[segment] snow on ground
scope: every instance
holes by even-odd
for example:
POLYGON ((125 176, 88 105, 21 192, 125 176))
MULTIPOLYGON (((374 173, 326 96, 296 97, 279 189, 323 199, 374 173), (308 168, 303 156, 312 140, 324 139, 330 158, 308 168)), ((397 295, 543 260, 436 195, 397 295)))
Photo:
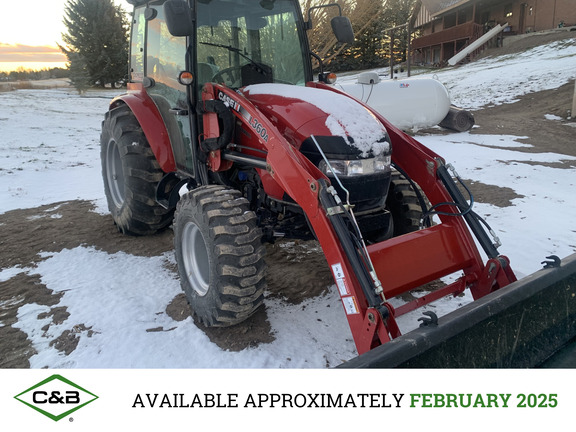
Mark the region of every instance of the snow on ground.
MULTIPOLYGON (((512 260, 514 270, 521 275, 526 275, 540 268, 540 263, 546 255, 553 254, 564 257, 576 252, 576 231, 573 218, 576 214, 576 202, 572 199, 576 194, 576 162, 571 163, 572 168, 552 168, 544 164, 565 161, 576 161, 575 157, 550 153, 527 153, 514 150, 513 144, 518 137, 490 135, 472 135, 467 132, 453 135, 419 137, 419 141, 439 154, 444 155, 448 163, 452 163, 463 178, 491 185, 504 186, 510 188, 523 197, 512 200, 512 206, 502 208, 489 204, 474 203, 474 210, 486 219, 495 230, 503 244, 500 250, 512 260), (505 146, 510 148, 491 148, 491 146, 505 146)), ((516 147, 527 146, 518 142, 516 147)))
POLYGON ((86 97, 81 97, 69 89, 47 90, 22 90, 0 93, 0 177, 2 184, 0 191, 0 212, 21 208, 30 208, 54 202, 84 198, 97 199, 102 196, 103 185, 100 174, 99 143, 100 125, 111 98, 116 94, 108 91, 92 92, 86 97))
POLYGON ((576 43, 574 39, 566 39, 537 47, 518 54, 487 58, 437 74, 440 80, 447 88, 453 104, 461 108, 472 110, 486 106, 497 105, 515 102, 519 96, 529 93, 557 88, 573 79, 576 75, 574 66, 576 61, 576 43))
POLYGON ((235 353, 222 350, 210 342, 207 336, 193 324, 190 318, 183 322, 175 322, 164 313, 166 306, 181 291, 179 283, 163 264, 174 259, 172 255, 149 258, 137 257, 123 253, 109 254, 87 247, 80 247, 50 255, 34 269, 26 269, 31 274, 39 274, 43 283, 49 288, 64 294, 61 304, 66 306, 70 316, 64 323, 50 326, 47 335, 43 327, 53 321, 51 316, 40 320, 35 317, 49 311, 50 307, 32 304, 20 307, 18 327, 32 339, 39 354, 32 357, 30 367, 87 368, 113 367, 118 368, 180 368, 269 367, 280 368, 325 367, 327 363, 334 366, 355 355, 346 322, 340 314, 339 299, 334 289, 329 296, 312 299, 296 307, 290 307, 277 300, 267 302, 268 314, 277 339, 273 343, 235 353), (70 327, 70 321, 85 325, 74 329, 81 338, 78 346, 68 357, 61 354, 48 343, 70 327), (335 338, 336 333, 342 333, 345 337, 335 338))
MULTIPOLYGON (((522 53, 493 57, 489 57, 455 68, 448 68, 432 72, 413 75, 419 78, 435 78, 444 84, 449 93, 452 104, 458 107, 469 110, 476 110, 483 107, 515 102, 519 96, 534 92, 557 88, 573 79, 576 75, 574 64, 576 60, 576 42, 573 38, 558 41, 527 50, 522 53)), ((351 74, 339 79, 339 83, 356 82, 356 75, 351 74)), ((388 75, 388 69, 375 70, 381 75, 388 75)), ((405 77, 405 73, 395 75, 400 78, 405 77)))
MULTIPOLYGON (((137 257, 124 253, 110 254, 85 246, 46 255, 36 268, 0 268, 0 283, 22 272, 39 275, 43 284, 63 296, 59 306, 65 306, 70 314, 64 323, 50 326, 48 335, 44 335, 45 320, 36 318, 48 307, 34 304, 23 304, 19 310, 17 327, 27 333, 38 353, 30 359, 32 368, 128 368, 225 367, 292 368, 333 366, 355 355, 354 345, 335 287, 326 295, 311 299, 300 305, 289 305, 280 300, 267 300, 268 315, 276 340, 271 343, 237 352, 228 352, 217 347, 189 320, 175 322, 165 314, 166 305, 180 292, 179 283, 164 265, 174 260, 171 254, 151 258, 137 257), (50 339, 71 328, 81 337, 77 349, 67 357, 48 344, 50 339), (164 331, 147 332, 153 327, 164 331), (125 268, 131 269, 129 278, 125 268)), ((58 201, 84 199, 95 201, 101 211, 106 211, 100 169, 98 140, 102 115, 113 92, 93 92, 82 98, 69 90, 23 91, 0 93, 0 213, 19 208, 29 208, 58 201)), ((518 142, 519 136, 457 134, 424 136, 417 138, 454 165, 462 177, 483 183, 511 187, 521 198, 514 199, 511 207, 499 208, 486 204, 476 204, 474 209, 488 220, 504 244, 500 251, 510 257, 515 271, 525 275, 538 270, 545 255, 552 254, 564 257, 576 251, 576 231, 573 224, 576 204, 570 197, 576 196, 576 164, 571 156, 546 153, 524 153, 517 150, 527 145, 518 142), (570 168, 552 168, 549 163, 570 160, 570 168)), ((498 103, 510 103, 523 93, 561 86, 575 77, 576 47, 573 42, 557 42, 517 55, 484 60, 459 68, 438 72, 437 76, 448 88, 455 104, 470 109, 498 103)), ((431 306, 439 315, 469 301, 468 297, 442 300, 431 306)), ((400 319, 401 328, 406 331, 417 326, 416 317, 409 315, 400 319)))

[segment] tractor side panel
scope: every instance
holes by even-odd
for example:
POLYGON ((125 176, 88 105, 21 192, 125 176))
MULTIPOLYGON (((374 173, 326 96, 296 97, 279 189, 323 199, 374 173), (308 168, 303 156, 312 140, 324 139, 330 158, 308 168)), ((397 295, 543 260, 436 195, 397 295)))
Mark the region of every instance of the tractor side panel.
POLYGON ((131 110, 134 114, 138 121, 162 170, 167 173, 177 171, 169 135, 163 120, 154 102, 146 92, 141 89, 136 90, 115 98, 110 106, 110 110, 121 103, 125 103, 131 110))

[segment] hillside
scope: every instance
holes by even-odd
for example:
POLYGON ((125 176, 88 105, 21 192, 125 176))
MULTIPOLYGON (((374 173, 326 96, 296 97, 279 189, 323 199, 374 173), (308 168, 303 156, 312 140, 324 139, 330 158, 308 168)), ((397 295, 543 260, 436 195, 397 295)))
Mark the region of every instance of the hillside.
POLYGON ((564 28, 532 33, 528 33, 520 35, 508 36, 505 38, 502 47, 487 49, 474 60, 481 59, 487 57, 493 57, 519 53, 540 46, 545 45, 552 42, 576 37, 576 27, 569 28, 564 28))
MULTIPOLYGON (((481 127, 482 133, 500 133, 504 132, 513 135, 528 137, 522 141, 536 146, 525 151, 551 151, 576 156, 576 129, 566 124, 576 113, 571 113, 572 101, 574 94, 574 81, 556 88, 520 96, 518 102, 491 107, 475 112, 476 123, 481 127), (548 120, 547 116, 554 116, 564 120, 552 121, 548 120)), ((576 32, 564 29, 510 37, 503 47, 488 50, 476 60, 492 57, 502 58, 553 42, 560 41, 572 42, 576 36, 576 32)))

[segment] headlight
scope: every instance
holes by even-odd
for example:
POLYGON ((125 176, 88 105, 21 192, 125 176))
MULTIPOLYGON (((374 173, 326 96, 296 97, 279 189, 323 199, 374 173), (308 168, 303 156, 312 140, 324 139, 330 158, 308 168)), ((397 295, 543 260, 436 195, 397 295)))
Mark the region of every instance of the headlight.
POLYGON ((382 154, 374 158, 350 160, 328 160, 332 170, 328 165, 325 160, 320 161, 319 168, 323 173, 329 176, 334 176, 333 172, 338 176, 353 176, 366 175, 380 173, 384 173, 390 171, 391 161, 391 156, 388 154, 382 154))

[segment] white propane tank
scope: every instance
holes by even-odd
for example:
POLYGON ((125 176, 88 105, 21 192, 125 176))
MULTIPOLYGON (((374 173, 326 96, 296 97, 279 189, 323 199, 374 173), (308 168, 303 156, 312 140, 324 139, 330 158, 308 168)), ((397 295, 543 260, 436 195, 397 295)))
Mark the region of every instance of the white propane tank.
POLYGON ((415 78, 384 80, 380 80, 377 74, 373 72, 366 72, 358 76, 357 82, 335 83, 336 87, 362 101, 373 108, 399 129, 410 130, 429 127, 437 125, 445 118, 449 111, 451 106, 449 94, 443 84, 433 78, 415 78))

